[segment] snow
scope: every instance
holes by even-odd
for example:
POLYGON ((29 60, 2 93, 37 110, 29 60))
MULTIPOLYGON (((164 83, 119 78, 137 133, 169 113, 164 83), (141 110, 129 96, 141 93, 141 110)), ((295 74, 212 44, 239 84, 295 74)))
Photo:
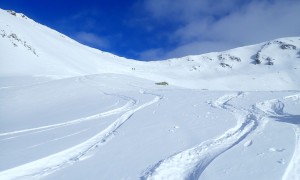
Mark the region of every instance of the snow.
POLYGON ((170 84, 185 88, 217 90, 295 90, 300 89, 300 84, 298 78, 300 74, 300 63, 299 59, 300 45, 300 37, 283 38, 259 44, 234 49, 222 52, 217 52, 200 55, 189 56, 180 58, 161 61, 143 62, 128 59, 116 56, 112 54, 84 46, 62 34, 37 23, 27 18, 23 18, 21 14, 13 15, 3 10, 0 10, 0 45, 2 48, 0 73, 2 86, 7 86, 22 85, 24 80, 29 81, 25 84, 56 79, 93 74, 100 74, 107 73, 122 74, 160 82, 165 81, 170 84), (255 65, 255 59, 261 63, 255 65), (271 62, 274 65, 266 65, 271 62))
POLYGON ((294 153, 288 166, 286 170, 282 179, 285 180, 294 180, 299 179, 300 175, 300 169, 299 165, 300 161, 300 154, 299 156, 300 148, 299 146, 300 142, 300 128, 298 124, 294 129, 296 138, 295 145, 294 153))
POLYGON ((250 46, 225 51, 154 62, 141 62, 120 57, 84 46, 60 33, 39 24, 22 14, 0 10, 0 44, 1 48, 0 73, 0 179, 162 179, 181 179, 222 180, 227 179, 298 180, 300 176, 300 106, 299 57, 300 37, 283 38, 250 46), (170 85, 157 85, 158 82, 166 82, 170 85))
POLYGON ((252 143, 252 140, 249 140, 244 143, 244 147, 248 147, 252 145, 253 141, 252 143))

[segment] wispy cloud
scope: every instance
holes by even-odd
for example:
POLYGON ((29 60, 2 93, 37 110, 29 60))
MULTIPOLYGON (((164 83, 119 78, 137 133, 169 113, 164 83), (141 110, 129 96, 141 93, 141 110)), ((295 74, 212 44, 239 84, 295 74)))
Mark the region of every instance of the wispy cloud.
POLYGON ((158 0, 145 0, 142 6, 148 16, 154 23, 169 22, 178 24, 177 28, 169 32, 168 41, 174 44, 173 50, 162 48, 151 49, 141 53, 140 57, 144 59, 166 58, 182 56, 192 54, 199 54, 212 51, 218 51, 245 45, 252 44, 281 37, 290 36, 300 36, 300 23, 298 23, 300 15, 300 1, 298 0, 243 0, 220 0, 217 2, 209 0, 176 0, 178 1, 166 0, 162 1, 158 0))
POLYGON ((108 48, 110 45, 109 41, 107 39, 100 37, 97 35, 92 33, 84 32, 80 32, 75 35, 75 39, 84 44, 93 46, 99 48, 108 48))
POLYGON ((81 43, 98 48, 103 48, 105 49, 110 47, 110 43, 107 39, 107 37, 99 35, 102 30, 103 30, 102 26, 99 26, 99 17, 101 16, 101 12, 97 11, 97 9, 91 8, 87 8, 74 13, 60 19, 58 24, 60 24, 64 30, 65 30, 72 35, 70 36, 81 43))

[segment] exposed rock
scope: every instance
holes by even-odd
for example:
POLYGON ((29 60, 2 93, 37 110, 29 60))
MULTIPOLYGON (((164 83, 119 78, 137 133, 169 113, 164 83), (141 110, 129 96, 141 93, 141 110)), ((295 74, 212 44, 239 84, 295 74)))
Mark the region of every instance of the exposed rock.
POLYGON ((211 58, 207 56, 202 56, 202 59, 212 61, 212 58, 211 58))
POLYGON ((221 62, 223 63, 220 63, 221 66, 225 68, 226 67, 231 68, 233 67, 228 64, 221 62))
POLYGON ((275 59, 272 59, 269 57, 267 57, 266 60, 266 62, 267 60, 266 65, 274 65, 274 64, 273 60, 275 59))
POLYGON ((8 10, 6 11, 12 15, 16 16, 16 12, 12 10, 8 10))
POLYGON ((2 29, 0 34, 3 38, 7 37, 6 38, 10 39, 10 40, 12 43, 14 47, 18 47, 18 44, 21 44, 22 45, 29 50, 34 54, 37 56, 38 56, 34 48, 25 41, 24 41, 18 37, 15 33, 10 33, 8 36, 4 30, 3 31, 2 29))
POLYGON ((233 61, 241 62, 241 59, 238 57, 228 54, 220 54, 218 57, 219 60, 221 61, 228 60, 226 59, 233 61))
POLYGON ((158 82, 154 84, 159 85, 164 85, 165 86, 169 84, 166 82, 158 82))

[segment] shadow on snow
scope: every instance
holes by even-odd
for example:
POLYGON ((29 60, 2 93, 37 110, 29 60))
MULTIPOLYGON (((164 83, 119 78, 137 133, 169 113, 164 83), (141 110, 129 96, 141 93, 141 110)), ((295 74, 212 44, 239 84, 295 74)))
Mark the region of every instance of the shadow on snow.
POLYGON ((288 115, 286 116, 279 117, 277 116, 278 117, 271 116, 271 118, 274 118, 276 121, 281 122, 293 124, 298 125, 300 124, 300 115, 288 115))

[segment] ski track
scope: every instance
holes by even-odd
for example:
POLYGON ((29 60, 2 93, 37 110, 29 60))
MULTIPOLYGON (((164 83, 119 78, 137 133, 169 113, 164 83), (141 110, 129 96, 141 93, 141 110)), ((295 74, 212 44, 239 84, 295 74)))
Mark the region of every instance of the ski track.
POLYGON ((300 94, 295 94, 293 95, 292 95, 284 97, 284 99, 286 99, 294 101, 299 101, 300 99, 300 94))
POLYGON ((89 130, 89 128, 85 129, 84 129, 80 131, 73 133, 63 136, 59 137, 60 138, 56 138, 46 141, 44 141, 44 142, 33 145, 26 148, 24 149, 31 149, 45 144, 56 141, 67 138, 80 134, 89 130))
MULTIPOLYGON (((300 125, 298 124, 296 124, 292 126, 294 126, 295 140, 295 146, 293 155, 283 175, 282 180, 299 180, 300 178, 300 125)), ((284 99, 292 100, 293 101, 299 101, 300 99, 300 94, 296 94, 294 95, 285 97, 284 99)), ((300 122, 300 119, 299 120, 300 122)))
MULTIPOLYGON (((106 117, 121 113, 126 111, 130 109, 135 105, 138 103, 135 99, 125 96, 117 94, 110 94, 102 91, 97 88, 96 88, 100 93, 109 96, 114 96, 124 100, 128 102, 124 105, 124 106, 104 112, 90 116, 81 118, 60 123, 32 128, 8 132, 0 133, 0 137, 3 136, 8 136, 17 134, 30 132, 35 131, 34 133, 43 132, 48 130, 52 130, 57 128, 78 124, 84 122, 106 117)), ((76 79, 76 80, 80 83, 88 85, 94 88, 98 84, 94 81, 85 76, 81 76, 76 79), (84 80, 87 80, 96 85, 92 85, 90 84, 85 82, 84 80)), ((16 136, 9 138, 7 138, 0 140, 0 142, 3 141, 13 139, 21 136, 23 135, 18 135, 20 136, 16 136)), ((119 99, 117 104, 118 104, 120 100, 119 99)))
POLYGON ((298 125, 294 127, 295 135, 296 136, 295 147, 293 155, 286 169, 282 178, 282 180, 299 180, 300 176, 300 126, 298 125))
MULTIPOLYGON (((300 178, 300 126, 298 121, 297 123, 297 120, 300 121, 300 119, 296 119, 296 120, 294 118, 300 118, 298 117, 290 114, 284 113, 284 103, 278 99, 272 99, 262 102, 256 103, 255 108, 256 106, 256 110, 263 114, 270 119, 275 119, 280 122, 284 122, 288 123, 293 124, 294 131, 295 135, 295 146, 293 155, 282 177, 282 180, 299 180, 300 178), (288 119, 293 119, 291 120, 288 119)), ((298 101, 300 98, 300 94, 294 94, 296 95, 287 96, 282 99, 286 99, 284 100, 298 101)))
MULTIPOLYGON (((237 125, 227 131, 217 138, 205 141, 196 146, 173 155, 160 161, 156 164, 145 171, 141 179, 199 179, 202 173, 211 162, 220 155, 240 142, 256 130, 258 126, 264 124, 264 119, 268 117, 275 118, 285 117, 288 115, 283 113, 284 104, 277 99, 274 99, 258 103, 252 106, 252 109, 247 110, 243 109, 239 109, 228 103, 233 99, 246 95, 242 92, 226 94, 212 103, 212 107, 223 109, 228 111, 236 117, 237 121, 237 125)), ((0 179, 38 179, 89 157, 93 155, 93 150, 106 143, 113 138, 116 131, 123 124, 136 112, 161 100, 162 96, 150 93, 140 90, 140 94, 147 94, 155 96, 153 100, 141 105, 134 109, 133 107, 137 104, 137 101, 128 97, 116 94, 110 94, 100 91, 104 95, 116 96, 128 101, 124 106, 94 115, 61 123, 10 132, 1 133, 0 136, 6 136, 35 131, 35 133, 58 128, 113 115, 124 112, 119 118, 105 129, 89 139, 77 145, 57 153, 48 156, 16 167, 0 172, 0 179)), ((294 125, 296 143, 293 155, 286 169, 282 178, 284 180, 298 180, 300 176, 300 125, 294 125)), ((294 101, 299 100, 300 94, 284 97, 284 99, 294 101)), ((85 76, 77 79, 82 83, 86 83, 82 80, 87 80, 94 82, 92 86, 96 86, 95 81, 85 76)), ((12 139, 20 136, 5 138, 12 139)), ((78 134, 76 133, 66 136, 66 137, 78 134)), ((52 140, 54 141, 60 138, 52 140)))
MULTIPOLYGON (((17 179, 39 179, 54 172, 71 165, 81 160, 83 160, 92 156, 92 152, 100 145, 102 145, 112 139, 116 130, 124 124, 134 113, 151 105, 160 101, 163 97, 156 94, 154 99, 135 108, 131 108, 105 129, 89 139, 80 144, 77 145, 62 151, 51 155, 19 166, 0 172, 0 180, 17 179)), ((140 92, 147 95, 151 93, 140 92)))
MULTIPOLYGON (((199 179, 202 173, 211 162, 220 155, 239 143, 251 133, 257 131, 258 127, 264 127, 267 118, 271 116, 280 116, 282 112, 284 105, 281 101, 275 100, 265 101, 252 106, 252 108, 248 110, 243 109, 239 109, 228 103, 233 99, 245 95, 243 92, 239 92, 234 94, 227 94, 221 97, 211 104, 214 107, 226 110, 232 113, 237 118, 237 124, 235 127, 228 130, 217 138, 205 141, 196 146, 173 155, 160 161, 156 164, 145 171, 141 179, 155 180, 166 179, 183 179, 192 180, 199 179)), ((297 167, 300 163, 299 152, 294 163, 297 167)), ((299 169, 291 168, 294 171, 300 172, 299 169)), ((298 130, 298 143, 299 141, 299 128, 298 130)), ((297 147, 299 151, 300 146, 297 147)), ((290 179, 288 178, 284 180, 290 179)))
POLYGON ((136 100, 133 99, 128 97, 118 95, 118 97, 123 99, 126 100, 127 100, 127 102, 124 106, 114 109, 104 112, 94 115, 77 119, 68 121, 61 123, 54 124, 50 125, 37 127, 33 128, 26 129, 14 131, 2 133, 0 133, 0 137, 3 136, 15 135, 16 134, 25 133, 34 131, 38 131, 43 132, 43 131, 55 129, 59 127, 63 127, 72 125, 84 122, 93 120, 110 116, 124 112, 130 109, 137 103, 136 100), (44 130, 42 131, 39 130, 44 130))

